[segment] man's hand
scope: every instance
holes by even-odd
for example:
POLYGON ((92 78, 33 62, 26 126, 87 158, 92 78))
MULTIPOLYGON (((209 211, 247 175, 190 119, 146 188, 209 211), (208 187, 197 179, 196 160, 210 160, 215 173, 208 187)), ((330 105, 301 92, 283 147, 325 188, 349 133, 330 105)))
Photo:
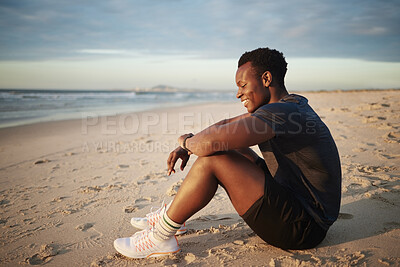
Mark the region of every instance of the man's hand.
POLYGON ((176 161, 180 158, 182 161, 180 168, 183 171, 188 161, 190 156, 188 152, 181 147, 177 147, 176 149, 171 152, 168 158, 167 163, 168 170, 167 175, 169 176, 172 172, 175 173, 174 167, 176 163, 176 161))

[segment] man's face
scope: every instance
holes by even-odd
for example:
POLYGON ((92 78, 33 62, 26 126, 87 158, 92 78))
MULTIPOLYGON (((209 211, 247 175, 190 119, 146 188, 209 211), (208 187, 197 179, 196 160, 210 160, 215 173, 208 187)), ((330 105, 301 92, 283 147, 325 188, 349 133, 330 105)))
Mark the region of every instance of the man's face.
POLYGON ((236 97, 241 99, 241 101, 246 108, 249 113, 253 113, 256 109, 270 101, 270 93, 268 89, 264 86, 262 77, 256 77, 252 68, 251 62, 247 62, 238 68, 236 75, 236 83, 238 87, 238 91, 236 97))

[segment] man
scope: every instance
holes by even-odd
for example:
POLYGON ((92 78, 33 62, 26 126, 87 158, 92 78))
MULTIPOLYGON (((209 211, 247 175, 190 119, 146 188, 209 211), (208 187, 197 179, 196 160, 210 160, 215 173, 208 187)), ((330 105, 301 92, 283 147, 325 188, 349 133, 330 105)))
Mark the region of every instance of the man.
POLYGON ((284 83, 287 65, 282 53, 268 48, 260 48, 243 54, 239 60, 236 81, 238 88, 237 95, 249 113, 219 122, 194 135, 190 134, 182 135, 178 140, 180 146, 170 153, 168 160, 168 175, 175 172, 174 167, 178 159, 182 160, 182 171, 192 153, 199 157, 190 170, 172 203, 150 214, 144 219, 132 218, 132 224, 146 229, 128 238, 115 239, 114 246, 123 255, 134 258, 154 257, 179 251, 179 246, 174 234, 183 229, 182 224, 198 211, 208 204, 214 195, 219 184, 224 188, 237 212, 257 235, 269 244, 285 249, 305 249, 315 247, 323 240, 329 227, 337 218, 340 206, 341 190, 341 170, 338 152, 334 141, 327 127, 307 103, 307 99, 301 96, 287 93, 284 83), (260 158, 249 147, 258 144, 264 159, 260 158))

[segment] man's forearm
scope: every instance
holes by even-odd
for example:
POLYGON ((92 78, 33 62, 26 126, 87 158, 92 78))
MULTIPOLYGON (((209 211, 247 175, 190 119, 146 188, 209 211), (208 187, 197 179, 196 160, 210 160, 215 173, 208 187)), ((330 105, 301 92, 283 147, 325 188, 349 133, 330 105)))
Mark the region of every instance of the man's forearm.
MULTIPOLYGON (((204 129, 191 138, 190 139, 192 140, 186 140, 189 142, 196 140, 197 147, 193 148, 194 155, 195 154, 199 156, 203 156, 210 155, 214 153, 213 149, 215 144, 212 141, 213 133, 215 133, 219 132, 218 128, 223 125, 231 123, 247 117, 251 115, 250 113, 246 113, 232 118, 222 120, 204 129)), ((220 143, 219 142, 218 147, 224 144, 220 143)))

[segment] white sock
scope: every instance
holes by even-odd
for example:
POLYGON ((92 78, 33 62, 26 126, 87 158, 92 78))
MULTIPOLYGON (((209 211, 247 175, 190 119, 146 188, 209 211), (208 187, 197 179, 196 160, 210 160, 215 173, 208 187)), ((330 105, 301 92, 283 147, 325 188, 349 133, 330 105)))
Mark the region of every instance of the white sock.
POLYGON ((169 239, 175 235, 178 229, 180 229, 181 225, 181 224, 175 222, 169 218, 166 212, 169 205, 165 208, 165 210, 161 212, 159 221, 154 225, 154 237, 160 241, 169 239))

